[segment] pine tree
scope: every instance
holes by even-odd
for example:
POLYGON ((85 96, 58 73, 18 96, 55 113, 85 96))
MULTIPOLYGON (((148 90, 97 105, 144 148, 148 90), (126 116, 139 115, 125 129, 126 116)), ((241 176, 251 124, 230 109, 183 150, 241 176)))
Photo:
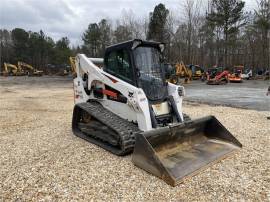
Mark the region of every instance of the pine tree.
POLYGON ((85 48, 86 46, 88 50, 89 48, 89 51, 91 55, 91 57, 98 57, 98 52, 100 45, 101 37, 101 33, 99 27, 97 23, 91 23, 93 24, 89 24, 88 28, 83 34, 82 40, 83 40, 85 48))
POLYGON ((166 26, 167 18, 169 14, 169 10, 167 9, 166 9, 165 5, 160 3, 156 7, 155 5, 154 11, 150 13, 150 19, 148 31, 147 35, 147 39, 156 41, 165 42, 166 34, 166 26))
POLYGON ((98 51, 100 56, 103 56, 104 55, 106 46, 112 45, 111 44, 111 26, 106 19, 102 19, 98 24, 101 36, 100 34, 100 46, 99 51, 98 51))
POLYGON ((213 5, 213 8, 211 13, 207 16, 207 20, 212 23, 213 23, 218 27, 222 29, 224 44, 224 66, 227 67, 228 44, 229 40, 238 32, 240 26, 244 25, 244 24, 240 22, 243 20, 243 9, 245 4, 246 3, 240 0, 214 0, 212 1, 213 5))

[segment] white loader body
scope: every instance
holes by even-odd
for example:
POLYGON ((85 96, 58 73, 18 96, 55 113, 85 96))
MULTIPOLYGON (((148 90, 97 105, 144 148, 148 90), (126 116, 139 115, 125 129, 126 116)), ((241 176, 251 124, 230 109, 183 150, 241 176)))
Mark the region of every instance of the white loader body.
POLYGON ((175 186, 185 178, 196 173, 201 169, 208 167, 212 162, 216 162, 228 154, 242 147, 241 143, 213 116, 209 116, 194 120, 190 119, 187 115, 182 113, 182 102, 184 94, 184 87, 165 82, 164 57, 162 53, 164 49, 164 44, 157 42, 135 39, 130 41, 113 45, 106 48, 104 56, 104 61, 100 58, 88 58, 83 54, 78 54, 75 59, 74 90, 75 105, 73 109, 72 126, 73 133, 77 136, 106 150, 119 156, 127 155, 133 152, 132 161, 135 165, 175 186))
MULTIPOLYGON (((137 123, 140 130, 145 131, 152 130, 152 126, 150 114, 149 109, 149 103, 147 98, 143 90, 132 85, 104 71, 98 64, 101 64, 103 59, 99 58, 89 58, 82 54, 78 54, 76 57, 76 77, 74 80, 74 94, 75 104, 87 102, 88 100, 92 100, 97 99, 99 103, 101 103, 103 107, 116 114, 122 118, 127 120, 131 122, 137 123), (105 85, 109 86, 115 89, 120 92, 123 96, 127 98, 127 103, 116 102, 108 99, 106 93, 102 99, 94 97, 92 93, 87 93, 87 89, 91 91, 92 87, 104 89, 105 85), (84 81, 84 76, 86 74, 88 75, 88 79, 84 81)), ((182 104, 182 100, 185 93, 184 91, 184 87, 168 83, 167 87, 168 89, 168 94, 172 96, 175 102, 180 116, 183 121, 182 104)), ((156 115, 161 115, 169 113, 169 109, 167 101, 158 104, 152 105, 154 111, 156 115)))

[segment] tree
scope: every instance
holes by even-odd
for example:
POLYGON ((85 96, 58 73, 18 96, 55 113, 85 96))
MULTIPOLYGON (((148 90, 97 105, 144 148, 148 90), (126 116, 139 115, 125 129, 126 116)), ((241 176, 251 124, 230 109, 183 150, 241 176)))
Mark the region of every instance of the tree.
POLYGON ((243 19, 243 9, 245 4, 246 3, 240 0, 214 0, 212 1, 213 5, 213 8, 211 12, 207 17, 207 20, 212 23, 213 23, 218 27, 222 29, 224 44, 224 65, 226 68, 227 64, 228 48, 228 44, 229 40, 233 39, 235 35, 238 31, 240 26, 241 27, 245 24, 241 23, 243 19))
POLYGON ((138 18, 131 9, 127 11, 125 9, 122 11, 121 18, 116 21, 116 28, 113 32, 113 42, 116 43, 117 43, 133 39, 135 38, 144 39, 146 38, 146 34, 147 22, 144 18, 138 18))
POLYGON ((31 64, 36 67, 44 69, 43 68, 49 63, 53 63, 53 59, 55 58, 55 52, 57 52, 53 49, 55 48, 55 43, 51 37, 46 36, 42 30, 39 31, 41 32, 29 32, 28 46, 29 47, 25 50, 28 56, 28 59, 23 61, 31 64))
POLYGON ((112 38, 111 34, 112 30, 111 26, 106 19, 103 19, 98 23, 100 35, 100 48, 99 52, 102 56, 105 52, 105 50, 106 46, 112 45, 111 44, 111 40, 112 42, 111 38, 112 38))
POLYGON ((163 42, 165 42, 166 38, 165 39, 166 33, 166 26, 167 18, 169 14, 169 10, 167 9, 166 9, 165 5, 160 3, 156 7, 155 5, 154 11, 150 13, 150 18, 148 31, 147 35, 147 39, 149 40, 153 40, 163 42))
POLYGON ((46 48, 46 43, 47 45, 46 37, 43 31, 41 29, 38 36, 38 51, 39 55, 38 56, 38 61, 37 65, 40 67, 45 65, 45 60, 46 54, 45 56, 46 48))
POLYGON ((93 24, 89 24, 88 28, 83 34, 82 39, 84 43, 84 45, 88 50, 90 53, 92 57, 96 57, 100 56, 99 54, 99 50, 101 38, 101 34, 100 29, 97 23, 91 23, 93 24))
POLYGON ((71 50, 69 46, 69 40, 66 36, 55 43, 53 39, 45 34, 41 29, 39 32, 26 31, 20 28, 14 28, 11 32, 7 30, 3 29, 0 30, 0 46, 1 50, 0 55, 0 64, 2 68, 4 62, 15 64, 19 61, 25 62, 39 69, 42 69, 46 71, 47 64, 63 65, 68 63, 68 59, 72 54, 71 50))
POLYGON ((159 41, 166 43, 165 57, 169 63, 174 63, 182 60, 187 64, 192 63, 210 67, 214 65, 221 65, 225 66, 241 64, 249 68, 260 69, 264 69, 270 65, 270 15, 269 0, 258 0, 258 7, 247 14, 243 11, 244 3, 240 0, 211 0, 207 1, 197 0, 184 0, 182 4, 180 15, 168 10, 163 4, 159 4, 154 7, 152 12, 146 16, 138 16, 131 10, 123 10, 120 19, 113 21, 109 19, 101 19, 100 21, 91 23, 84 32, 82 36, 83 44, 77 47, 74 44, 71 51, 68 38, 63 38, 56 42, 42 31, 38 32, 27 31, 20 28, 16 28, 12 31, 0 29, 0 64, 2 67, 4 61, 16 64, 19 59, 38 68, 43 68, 50 64, 57 66, 67 62, 67 57, 79 53, 84 53, 92 57, 102 57, 106 47, 112 43, 117 43, 137 38, 159 41))
POLYGON ((47 36, 45 37, 45 41, 46 43, 44 45, 45 50, 44 54, 44 58, 42 66, 43 67, 47 66, 45 65, 51 63, 52 63, 52 59, 54 58, 55 54, 56 51, 54 50, 55 46, 55 42, 54 41, 51 37, 47 36))
POLYGON ((171 51, 175 53, 174 59, 174 62, 178 62, 182 60, 185 62, 186 62, 186 37, 187 27, 185 23, 182 24, 179 24, 175 33, 174 32, 173 43, 173 51, 171 51))
POLYGON ((90 54, 93 57, 102 57, 104 54, 106 46, 110 45, 111 44, 112 32, 111 24, 106 19, 102 19, 99 23, 95 23, 89 24, 88 28, 83 34, 82 39, 84 43, 82 47, 82 51, 86 54, 90 54))
POLYGON ((270 36, 269 32, 270 28, 270 1, 268 0, 260 0, 260 2, 258 2, 258 10, 255 10, 255 19, 254 26, 259 30, 259 34, 261 43, 261 52, 260 50, 262 56, 261 60, 264 62, 262 63, 266 65, 268 64, 269 69, 270 67, 270 49, 269 44, 270 36))
POLYGON ((186 0, 185 3, 184 8, 184 12, 187 28, 186 36, 187 46, 187 63, 192 64, 190 63, 194 63, 194 50, 191 48, 197 45, 194 44, 198 44, 196 40, 198 40, 198 26, 200 18, 200 13, 201 1, 199 0, 193 1, 195 0, 186 0))
POLYGON ((5 29, 1 29, 0 32, 0 73, 1 71, 1 67, 2 67, 4 62, 8 62, 11 63, 14 57, 13 40, 12 42, 11 32, 5 29))
POLYGON ((202 65, 205 66, 207 65, 212 67, 213 66, 216 64, 215 57, 215 33, 214 35, 215 26, 214 24, 207 21, 205 21, 203 25, 200 27, 199 32, 199 36, 201 44, 201 51, 200 56, 201 54, 200 60, 202 65))
MULTIPOLYGON (((255 55, 256 55, 257 49, 257 32, 255 28, 254 27, 252 19, 249 22, 248 20, 246 27, 245 25, 244 33, 242 38, 243 42, 245 45, 245 54, 246 58, 245 59, 245 63, 248 63, 251 67, 255 67, 257 64, 257 59, 255 55)), ((250 15, 251 17, 251 14, 250 15)))
POLYGON ((119 43, 124 41, 131 40, 133 38, 132 35, 132 31, 126 26, 122 25, 118 25, 115 31, 114 32, 114 41, 115 43, 119 43))
POLYGON ((24 61, 28 59, 27 53, 26 51, 28 47, 28 41, 29 35, 24 29, 18 28, 14 28, 11 33, 14 49, 14 51, 15 55, 14 60, 20 60, 24 61))
POLYGON ((122 12, 121 21, 120 19, 120 24, 125 27, 126 27, 127 31, 131 33, 133 39, 134 38, 139 38, 141 39, 146 38, 145 35, 144 31, 145 32, 144 28, 145 24, 145 21, 142 19, 137 18, 134 13, 131 9, 127 11, 124 9, 122 12))
POLYGON ((62 38, 56 42, 55 49, 56 51, 55 58, 54 60, 56 64, 68 64, 69 58, 70 57, 72 53, 70 48, 69 47, 70 42, 68 38, 66 37, 64 37, 62 38))
POLYGON ((29 32, 28 46, 28 50, 29 60, 23 62, 27 62, 31 64, 36 67, 40 67, 41 65, 41 58, 40 49, 41 51, 40 42, 40 34, 36 32, 29 32))

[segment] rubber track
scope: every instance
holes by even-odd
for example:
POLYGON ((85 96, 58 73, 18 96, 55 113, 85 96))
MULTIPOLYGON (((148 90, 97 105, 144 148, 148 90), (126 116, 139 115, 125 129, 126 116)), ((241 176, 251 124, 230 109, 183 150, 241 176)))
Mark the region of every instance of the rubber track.
MULTIPOLYGON (((109 144, 109 143, 103 141, 97 137, 95 137, 91 135, 86 135, 80 131, 78 130, 73 130, 76 135, 109 151, 117 155, 125 155, 132 152, 134 148, 135 142, 135 134, 141 132, 136 125, 124 119, 123 119, 117 115, 106 109, 99 103, 94 101, 90 102, 78 104, 74 106, 82 109, 88 113, 93 117, 102 123, 116 132, 119 136, 121 145, 119 145, 119 148, 109 144)), ((74 128, 74 123, 73 126, 74 128)))

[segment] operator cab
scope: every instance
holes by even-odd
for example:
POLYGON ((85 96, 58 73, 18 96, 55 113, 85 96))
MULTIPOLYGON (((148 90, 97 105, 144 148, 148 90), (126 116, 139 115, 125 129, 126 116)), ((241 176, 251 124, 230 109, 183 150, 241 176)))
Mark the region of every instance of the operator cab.
POLYGON ((179 122, 183 121, 177 109, 176 103, 174 101, 173 97, 168 95, 168 84, 165 78, 165 66, 163 56, 164 44, 150 41, 144 41, 137 39, 134 40, 129 41, 111 46, 106 49, 104 58, 105 64, 103 70, 139 88, 142 88, 148 100, 151 120, 153 129, 154 128, 167 125, 175 119, 179 122))
POLYGON ((104 60, 105 61, 104 70, 105 71, 133 85, 143 89, 148 99, 153 102, 160 101, 164 100, 168 95, 164 69, 163 56, 164 45, 163 43, 144 41, 137 39, 125 42, 111 46, 106 49, 104 60))

